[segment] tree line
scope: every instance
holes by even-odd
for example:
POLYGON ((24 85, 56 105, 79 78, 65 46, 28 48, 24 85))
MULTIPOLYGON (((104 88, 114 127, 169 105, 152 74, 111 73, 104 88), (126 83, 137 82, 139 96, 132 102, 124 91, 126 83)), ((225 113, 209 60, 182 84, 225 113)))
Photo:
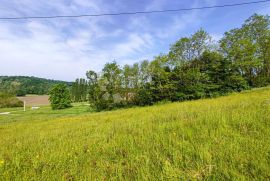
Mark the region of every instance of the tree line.
POLYGON ((82 78, 78 79, 77 78, 73 84, 72 83, 71 90, 71 100, 74 102, 83 102, 87 101, 88 87, 88 83, 86 79, 82 78))
POLYGON ((83 79, 77 79, 71 89, 71 96, 74 101, 89 101, 92 107, 98 111, 105 110, 110 110, 119 107, 124 107, 136 105, 142 106, 149 105, 162 101, 178 101, 191 100, 210 97, 215 97, 256 87, 266 86, 270 84, 270 20, 269 16, 255 14, 247 19, 240 28, 236 28, 226 32, 218 43, 214 42, 209 34, 202 29, 199 30, 190 36, 181 38, 170 47, 170 51, 166 54, 161 54, 157 56, 151 61, 146 60, 130 65, 125 65, 122 67, 114 61, 110 63, 106 63, 101 72, 98 73, 91 70, 86 73, 87 80, 83 79))
POLYGON ((68 82, 53 80, 46 79, 34 77, 24 76, 0 76, 0 92, 7 94, 10 94, 14 96, 24 96, 27 94, 34 94, 41 95, 48 94, 50 89, 56 84, 63 83, 69 86, 73 83, 68 82))

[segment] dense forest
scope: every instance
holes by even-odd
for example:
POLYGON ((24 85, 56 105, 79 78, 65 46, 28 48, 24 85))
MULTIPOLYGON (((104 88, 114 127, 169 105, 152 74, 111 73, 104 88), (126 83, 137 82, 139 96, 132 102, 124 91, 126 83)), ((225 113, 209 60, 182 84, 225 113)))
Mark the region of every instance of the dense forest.
POLYGON ((86 85, 88 94, 87 98, 92 106, 97 110, 107 110, 115 108, 136 105, 150 105, 162 101, 178 101, 191 100, 210 97, 214 97, 255 87, 260 87, 270 85, 270 20, 269 16, 263 16, 255 14, 244 22, 242 26, 226 32, 219 42, 214 42, 209 34, 202 29, 199 30, 190 36, 181 38, 170 47, 170 51, 166 54, 161 54, 157 56, 151 61, 145 60, 141 62, 130 65, 119 66, 116 62, 107 63, 99 74, 90 70, 86 74, 88 80, 79 79, 73 84, 71 92, 74 101, 86 101, 85 93, 86 85))
POLYGON ((19 96, 23 96, 27 94, 34 94, 41 95, 48 94, 48 93, 52 86, 56 84, 63 83, 69 85, 73 84, 69 82, 68 82, 52 80, 34 77, 22 76, 0 76, 0 92, 3 92, 19 96))

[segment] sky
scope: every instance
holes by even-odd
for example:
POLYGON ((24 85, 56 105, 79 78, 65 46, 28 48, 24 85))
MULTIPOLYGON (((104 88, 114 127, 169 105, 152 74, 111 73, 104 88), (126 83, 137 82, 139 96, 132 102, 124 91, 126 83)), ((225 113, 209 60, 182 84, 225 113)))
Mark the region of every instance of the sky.
MULTIPOLYGON (((0 20, 0 75, 20 75, 33 76, 58 80, 72 81, 80 77, 85 77, 85 71, 90 70, 101 71, 105 63, 115 61, 122 66, 125 64, 132 64, 146 59, 151 61, 155 55, 168 52, 171 45, 182 37, 188 37, 202 27, 205 30, 217 41, 223 36, 224 32, 234 28, 240 27, 243 22, 249 17, 255 13, 264 14, 262 15, 270 14, 270 2, 267 3, 219 9, 200 10, 179 12, 139 15, 117 16, 91 17, 65 19, 0 20)), ((68 15, 109 13, 137 11, 144 11, 185 8, 239 3, 251 1, 252 0, 135 0, 45 0, 0 0, 0 17, 37 16, 68 15)))

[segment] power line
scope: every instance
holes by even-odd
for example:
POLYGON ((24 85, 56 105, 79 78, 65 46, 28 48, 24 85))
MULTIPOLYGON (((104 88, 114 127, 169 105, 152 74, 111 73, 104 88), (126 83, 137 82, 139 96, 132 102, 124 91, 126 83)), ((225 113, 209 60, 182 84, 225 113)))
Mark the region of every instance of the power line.
POLYGON ((247 5, 263 3, 270 2, 270 0, 262 0, 258 1, 246 2, 241 3, 229 4, 220 5, 210 6, 199 7, 189 8, 174 9, 160 10, 144 11, 128 12, 110 13, 96 14, 91 14, 71 15, 65 15, 45 16, 34 16, 14 17, 0 17, 0 20, 18 20, 37 19, 47 19, 66 18, 72 18, 91 17, 110 16, 128 15, 143 14, 163 13, 172 12, 188 11, 197 10, 211 9, 218 8, 231 7, 247 5))

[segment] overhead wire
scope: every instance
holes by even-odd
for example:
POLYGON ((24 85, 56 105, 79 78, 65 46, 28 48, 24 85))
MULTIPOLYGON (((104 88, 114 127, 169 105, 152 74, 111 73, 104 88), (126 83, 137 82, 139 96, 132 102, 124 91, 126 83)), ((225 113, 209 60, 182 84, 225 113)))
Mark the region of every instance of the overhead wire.
POLYGON ((89 14, 69 15, 62 15, 42 16, 30 16, 10 17, 0 17, 0 20, 19 20, 38 19, 48 19, 67 18, 73 18, 92 17, 111 16, 131 15, 142 14, 164 13, 175 12, 186 11, 199 10, 210 9, 219 8, 232 7, 248 5, 254 4, 258 4, 263 3, 270 2, 270 0, 262 0, 258 1, 255 1, 239 3, 230 4, 218 5, 210 6, 196 7, 190 8, 170 9, 161 10, 143 11, 125 12, 111 13, 93 14, 89 14))

